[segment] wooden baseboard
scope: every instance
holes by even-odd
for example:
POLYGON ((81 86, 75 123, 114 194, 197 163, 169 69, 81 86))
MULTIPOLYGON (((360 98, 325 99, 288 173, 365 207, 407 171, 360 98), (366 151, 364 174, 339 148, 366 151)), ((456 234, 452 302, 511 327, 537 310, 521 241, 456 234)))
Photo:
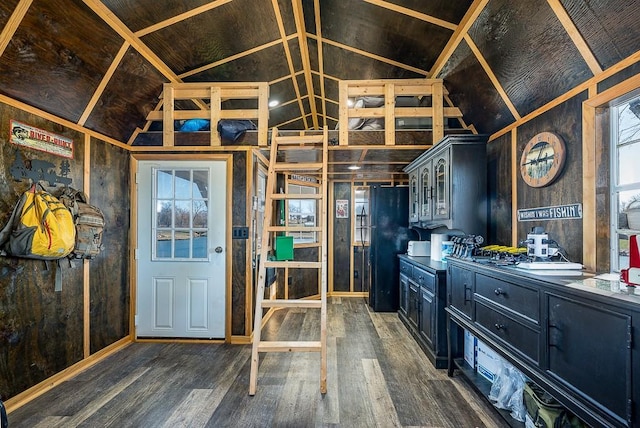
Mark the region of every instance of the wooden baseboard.
POLYGON ((23 405, 36 398, 58 385, 69 379, 113 354, 123 349, 133 343, 132 338, 127 336, 84 359, 75 364, 17 395, 4 402, 7 412, 10 413, 23 405))
POLYGON ((357 298, 368 297, 370 293, 366 292, 334 292, 336 291, 328 293, 328 297, 334 297, 349 298, 354 297, 352 298, 357 298))

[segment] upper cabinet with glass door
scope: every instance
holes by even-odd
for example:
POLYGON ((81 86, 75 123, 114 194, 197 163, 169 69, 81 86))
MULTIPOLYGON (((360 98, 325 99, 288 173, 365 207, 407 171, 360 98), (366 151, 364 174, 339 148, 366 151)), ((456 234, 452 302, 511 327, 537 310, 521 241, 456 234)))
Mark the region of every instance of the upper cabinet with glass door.
POLYGON ((432 148, 421 155, 403 170, 409 175, 410 191, 410 223, 415 226, 429 229, 440 227, 458 230, 466 234, 476 234, 486 237, 486 201, 487 197, 486 180, 486 135, 448 135, 432 148), (414 185, 418 186, 414 192, 414 185))

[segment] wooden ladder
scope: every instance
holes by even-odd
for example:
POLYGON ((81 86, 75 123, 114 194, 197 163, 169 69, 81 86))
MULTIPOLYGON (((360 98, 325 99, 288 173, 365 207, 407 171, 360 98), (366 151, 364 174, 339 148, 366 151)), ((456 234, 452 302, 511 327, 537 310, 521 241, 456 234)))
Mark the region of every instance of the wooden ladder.
POLYGON ((326 394, 327 364, 326 334, 327 312, 327 173, 328 149, 328 131, 326 126, 321 135, 280 136, 276 127, 272 131, 270 154, 265 196, 265 208, 259 264, 254 323, 249 395, 255 395, 256 391, 260 352, 320 352, 320 392, 326 394), (264 308, 320 308, 320 341, 261 341, 261 331, 264 308), (267 267, 278 268, 319 269, 320 300, 300 299, 264 299, 267 267), (312 231, 317 233, 320 246, 318 261, 284 261, 268 260, 268 254, 277 233, 299 231, 312 231), (316 200, 316 227, 296 226, 282 226, 274 225, 274 201, 309 199, 316 200), (316 177, 321 182, 320 193, 312 194, 291 194, 275 192, 277 173, 316 177), (302 154, 303 160, 311 157, 313 161, 301 162, 294 153, 302 154), (278 159, 279 154, 284 161, 278 159))

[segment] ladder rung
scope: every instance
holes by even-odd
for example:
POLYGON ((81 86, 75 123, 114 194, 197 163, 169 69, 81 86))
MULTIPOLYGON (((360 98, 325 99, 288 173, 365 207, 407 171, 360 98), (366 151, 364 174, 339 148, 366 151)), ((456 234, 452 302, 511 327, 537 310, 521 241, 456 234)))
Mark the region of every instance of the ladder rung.
POLYGON ((281 163, 283 162, 274 164, 274 170, 279 171, 303 171, 301 170, 310 171, 314 171, 322 169, 323 163, 312 162, 306 163, 281 163))
POLYGON ((321 352, 321 341, 261 341, 258 345, 258 351, 263 352, 321 352))
POLYGON ((266 260, 264 263, 265 267, 286 268, 316 268, 318 269, 322 267, 322 263, 318 261, 286 261, 266 260))
POLYGON ((268 300, 266 299, 262 301, 262 307, 287 308, 321 308, 322 303, 321 300, 299 299, 276 299, 268 300))
POLYGON ((317 232, 321 231, 321 227, 301 226, 267 226, 267 230, 271 232, 317 232))
POLYGON ((314 199, 318 200, 322 199, 323 195, 319 193, 311 194, 295 194, 279 193, 275 193, 271 195, 271 199, 275 200, 292 199, 296 200, 301 199, 314 199))
POLYGON ((292 135, 294 136, 280 136, 276 137, 277 145, 293 145, 316 144, 322 144, 324 141, 323 135, 316 135, 298 136, 292 135))

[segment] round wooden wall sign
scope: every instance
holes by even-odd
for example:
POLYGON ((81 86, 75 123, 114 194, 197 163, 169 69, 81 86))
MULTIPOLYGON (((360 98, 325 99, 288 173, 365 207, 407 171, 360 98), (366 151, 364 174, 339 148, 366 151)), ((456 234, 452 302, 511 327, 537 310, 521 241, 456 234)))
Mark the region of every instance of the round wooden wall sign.
POLYGON ((521 175, 526 184, 532 187, 543 187, 549 185, 561 174, 566 158, 566 147, 564 142, 561 137, 554 133, 550 132, 541 132, 530 139, 524 148, 521 158, 520 165, 520 169, 521 175))

